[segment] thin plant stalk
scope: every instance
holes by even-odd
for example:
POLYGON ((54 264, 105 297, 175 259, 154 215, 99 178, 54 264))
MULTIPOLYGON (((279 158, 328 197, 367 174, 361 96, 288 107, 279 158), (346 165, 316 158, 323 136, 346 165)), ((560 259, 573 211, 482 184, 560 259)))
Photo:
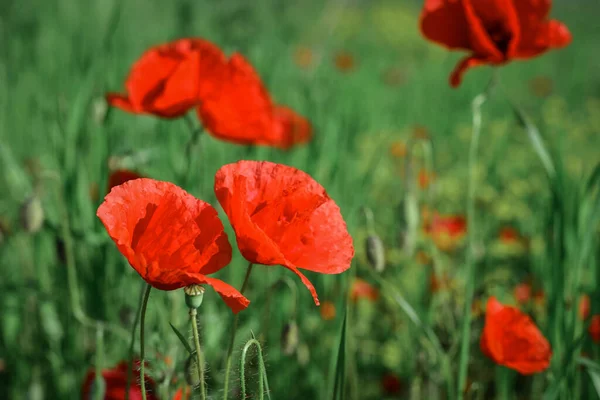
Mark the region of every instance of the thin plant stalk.
POLYGON ((204 376, 204 363, 202 350, 200 344, 198 329, 197 314, 197 308, 190 308, 189 313, 192 326, 193 337, 195 348, 197 366, 198 376, 200 384, 201 399, 204 400, 206 399, 206 390, 204 376))
POLYGON ((102 325, 98 324, 96 331, 96 345, 95 378, 95 384, 96 382, 94 397, 95 400, 102 400, 104 397, 104 385, 99 384, 102 382, 103 383, 102 371, 104 348, 103 349, 104 335, 104 330, 102 325))
MULTIPOLYGON (((231 333, 227 352, 226 363, 225 375, 224 390, 224 394, 223 399, 227 400, 228 396, 229 382, 231 367, 233 348, 234 345, 236 332, 239 319, 239 314, 236 314, 234 318, 231 333)), ((253 267, 253 263, 249 263, 243 283, 241 288, 240 293, 243 294, 247 286, 251 272, 253 267)))
POLYGON ((140 320, 140 380, 142 396, 142 400, 147 400, 146 394, 145 379, 145 325, 145 316, 149 297, 152 287, 148 284, 146 287, 142 303, 141 313, 140 320))
POLYGON ((462 398, 466 388, 466 384, 469 360, 470 341, 472 313, 471 312, 475 286, 475 273, 474 244, 476 236, 475 212, 476 176, 476 170, 478 159, 478 154, 479 142, 481 134, 482 116, 481 110, 482 106, 487 100, 495 84, 496 79, 494 74, 485 91, 474 98, 472 105, 472 136, 469 150, 468 167, 469 171, 467 196, 467 229, 468 239, 466 261, 466 278, 465 299, 461 339, 458 382, 458 390, 456 394, 457 399, 462 398))
POLYGON ((140 314, 146 290, 147 290, 147 285, 144 285, 140 293, 138 305, 135 316, 132 328, 130 344, 129 351, 129 365, 127 373, 127 379, 125 396, 125 400, 129 400, 131 383, 133 376, 134 358, 135 335, 140 316, 140 314))
POLYGON ((512 376, 512 371, 505 367, 497 364, 496 369, 496 383, 497 387, 496 392, 496 396, 497 400, 510 400, 511 396, 512 376))
POLYGON ((193 157, 192 150, 196 147, 203 132, 203 127, 196 127, 191 117, 187 113, 184 119, 190 131, 190 137, 186 144, 185 149, 185 155, 186 169, 182 179, 182 183, 184 187, 188 186, 191 180, 193 157))

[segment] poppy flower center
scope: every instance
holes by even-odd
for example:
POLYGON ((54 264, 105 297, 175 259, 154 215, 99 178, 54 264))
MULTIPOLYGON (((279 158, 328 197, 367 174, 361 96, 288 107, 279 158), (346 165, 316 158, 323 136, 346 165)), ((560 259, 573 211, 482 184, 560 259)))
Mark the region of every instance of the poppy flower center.
POLYGON ((513 34, 504 27, 502 23, 497 23, 486 27, 486 31, 498 50, 504 55, 507 56, 508 48, 513 36, 513 34))

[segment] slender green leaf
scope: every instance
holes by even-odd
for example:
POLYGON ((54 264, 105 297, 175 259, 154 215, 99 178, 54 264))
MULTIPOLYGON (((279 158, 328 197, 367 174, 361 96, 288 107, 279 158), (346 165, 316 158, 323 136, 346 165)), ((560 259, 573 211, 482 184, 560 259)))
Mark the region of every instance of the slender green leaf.
POLYGON ((185 337, 173 324, 169 323, 169 324, 174 332, 177 336, 186 349, 190 355, 194 354, 194 351, 188 342, 185 337))

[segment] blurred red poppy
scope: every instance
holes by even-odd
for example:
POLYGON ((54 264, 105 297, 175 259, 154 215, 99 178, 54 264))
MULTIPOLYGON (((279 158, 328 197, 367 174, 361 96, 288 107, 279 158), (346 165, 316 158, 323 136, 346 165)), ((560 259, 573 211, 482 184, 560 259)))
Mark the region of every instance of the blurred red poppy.
POLYGON ((174 396, 172 400, 188 400, 190 397, 190 392, 191 392, 189 387, 184 388, 186 389, 178 389, 174 396))
POLYGON ((567 46, 572 40, 571 34, 565 25, 555 20, 549 20, 548 16, 551 8, 551 0, 494 0, 490 1, 472 0, 426 0, 420 18, 420 30, 426 38, 450 49, 458 49, 470 51, 472 53, 462 60, 451 75, 450 82, 453 87, 460 85, 464 72, 469 68, 485 64, 502 65, 514 59, 528 59, 539 55, 551 49, 567 46))
POLYGON ((581 320, 585 320, 589 317, 591 308, 591 303, 589 295, 585 294, 580 297, 578 313, 581 320))
POLYGON ((349 269, 354 253, 353 243, 339 208, 327 194, 324 188, 307 174, 293 167, 262 161, 241 161, 221 167, 215 177, 215 192, 218 200, 227 214, 235 232, 238 246, 243 256, 250 262, 265 265, 281 265, 296 273, 311 292, 317 305, 319 304, 316 291, 310 281, 300 272, 299 268, 326 274, 337 274, 349 269))
POLYGON ((480 342, 482 352, 496 363, 517 371, 523 375, 527 375, 542 371, 548 368, 552 354, 550 345, 546 339, 528 316, 514 307, 506 306, 497 301, 495 297, 490 297, 487 302, 485 323, 480 342))
MULTIPOLYGON (((104 380, 105 388, 105 393, 104 400, 124 400, 127 388, 127 374, 129 362, 123 361, 113 368, 102 371, 102 376, 104 380)), ((140 380, 139 361, 134 364, 131 383, 129 391, 129 400, 142 400, 142 393, 139 384, 140 380)), ((95 370, 91 369, 87 374, 85 378, 81 393, 81 399, 86 400, 93 398, 93 390, 95 378, 95 370)), ((147 400, 156 400, 159 399, 155 396, 154 383, 150 377, 146 376, 146 382, 147 400)))
POLYGON ((344 51, 336 53, 334 60, 335 65, 338 70, 342 72, 347 73, 351 71, 355 68, 355 59, 352 54, 344 51))
POLYGON ((460 241, 466 233, 467 229, 467 222, 465 216, 455 215, 442 215, 434 212, 430 219, 425 221, 424 230, 426 234, 428 234, 439 249, 443 251, 450 251, 456 248, 460 241))
POLYGON ((236 313, 248 306, 249 301, 234 288, 220 280, 205 276, 215 272, 226 266, 231 261, 232 251, 222 224, 215 209, 208 204, 195 198, 174 184, 144 178, 129 181, 112 189, 98 209, 97 214, 120 251, 144 280, 154 287, 163 290, 172 290, 195 284, 208 284, 216 290, 231 309, 236 313))
POLYGON ((520 304, 525 304, 529 302, 531 298, 532 293, 532 289, 530 284, 528 283, 521 283, 517 285, 516 285, 514 289, 514 296, 516 301, 520 304))
POLYGON ((141 178, 142 176, 135 172, 128 170, 124 169, 120 169, 112 172, 109 177, 106 193, 109 193, 113 187, 118 186, 130 180, 141 178))
POLYGON ((520 237, 520 235, 518 231, 514 228, 509 226, 504 226, 499 232, 499 237, 500 241, 506 244, 509 244, 514 243, 519 241, 520 237))
POLYGON ((592 339, 595 343, 600 343, 600 314, 599 316, 598 314, 591 317, 590 325, 589 326, 588 331, 592 339))
POLYGON ((418 173, 418 182, 419 186, 421 189, 425 189, 433 182, 435 178, 435 174, 432 172, 431 173, 424 169, 420 169, 418 173))
POLYGON ((126 94, 108 93, 106 97, 109 104, 128 112, 139 114, 151 114, 167 118, 173 118, 181 116, 197 105, 206 94, 213 91, 226 62, 225 56, 219 48, 206 40, 194 38, 181 39, 165 44, 158 45, 147 50, 133 66, 126 81, 126 94))
POLYGON ((275 105, 255 70, 242 55, 234 52, 223 71, 217 89, 205 96, 197 110, 198 115, 207 131, 219 139, 242 144, 267 145, 287 149, 294 145, 309 141, 312 133, 312 127, 308 120, 286 107, 275 105))
POLYGON ((328 301, 324 301, 322 306, 320 309, 321 316, 323 320, 329 321, 334 319, 336 315, 336 310, 335 306, 332 302, 328 301))
POLYGON ((402 389, 402 383, 400 379, 395 375, 391 373, 388 373, 383 376, 381 381, 384 394, 391 395, 399 394, 402 389))
POLYGON ((371 302, 377 301, 379 297, 379 292, 376 288, 366 281, 357 277, 353 282, 351 287, 350 294, 350 298, 353 302, 357 302, 360 299, 365 299, 371 302))

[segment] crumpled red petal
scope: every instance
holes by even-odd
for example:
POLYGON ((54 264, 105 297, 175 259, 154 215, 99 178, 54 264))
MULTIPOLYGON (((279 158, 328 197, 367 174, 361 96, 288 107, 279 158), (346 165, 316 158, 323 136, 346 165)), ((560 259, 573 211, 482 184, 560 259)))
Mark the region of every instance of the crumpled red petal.
POLYGON ((426 0, 420 18, 420 27, 421 31, 427 38, 444 46, 450 49, 470 49, 470 44, 469 31, 464 9, 462 4, 462 0, 426 0))
POLYGON ((462 82, 463 77, 466 71, 471 68, 487 64, 490 62, 488 60, 479 58, 476 56, 470 56, 461 60, 452 73, 450 77, 450 83, 452 87, 458 87, 462 82))
POLYGON ((248 305, 247 299, 223 282, 204 276, 215 272, 228 265, 231 259, 231 247, 216 210, 207 203, 197 199, 172 183, 144 178, 129 181, 113 188, 99 208, 97 214, 121 252, 143 279, 151 285, 162 290, 173 290, 193 284, 207 283, 213 286, 231 308, 236 312, 248 305))
POLYGON ((242 255, 251 262, 267 265, 282 265, 299 275, 303 282, 311 292, 318 305, 318 299, 313 286, 298 269, 304 269, 320 273, 333 274, 341 273, 350 267, 354 252, 352 241, 338 207, 329 197, 323 188, 307 174, 292 167, 268 162, 242 161, 224 166, 215 175, 215 191, 217 198, 228 216, 236 234, 236 239, 242 255))

